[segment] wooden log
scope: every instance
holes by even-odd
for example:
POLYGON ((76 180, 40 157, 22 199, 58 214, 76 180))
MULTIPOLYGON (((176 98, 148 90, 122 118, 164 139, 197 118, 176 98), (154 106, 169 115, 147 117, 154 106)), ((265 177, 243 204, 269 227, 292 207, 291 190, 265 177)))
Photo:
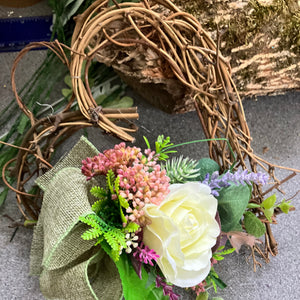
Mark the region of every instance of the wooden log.
POLYGON ((300 1, 293 0, 179 0, 174 0, 174 3, 186 11, 194 15, 200 22, 205 30, 209 31, 216 41, 218 29, 221 36, 220 51, 229 60, 232 67, 232 77, 241 95, 245 97, 272 94, 279 94, 294 89, 300 89, 300 1))

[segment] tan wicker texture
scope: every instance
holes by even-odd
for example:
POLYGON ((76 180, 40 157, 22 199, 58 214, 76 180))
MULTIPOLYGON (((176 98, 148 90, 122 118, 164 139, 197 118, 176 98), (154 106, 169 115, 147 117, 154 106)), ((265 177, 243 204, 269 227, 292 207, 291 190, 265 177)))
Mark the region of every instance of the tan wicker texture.
MULTIPOLYGON (((119 127, 109 119, 114 118, 127 120, 138 118, 135 108, 118 111, 99 108, 92 96, 88 82, 88 69, 92 60, 96 59, 114 67, 124 77, 137 76, 142 81, 164 87, 171 83, 172 88, 176 85, 184 90, 183 104, 189 105, 193 102, 206 136, 209 140, 209 155, 220 165, 222 170, 228 169, 235 162, 235 167, 250 168, 255 172, 259 166, 269 173, 275 184, 268 192, 281 183, 275 178, 274 170, 277 166, 263 160, 253 153, 251 146, 251 138, 240 97, 232 80, 230 67, 219 51, 220 40, 214 41, 193 16, 182 11, 169 0, 145 0, 138 3, 123 3, 108 7, 108 0, 97 0, 81 15, 76 17, 76 25, 71 44, 71 56, 69 60, 64 51, 66 47, 57 42, 41 43, 56 53, 69 68, 72 80, 74 96, 61 115, 51 117, 51 122, 46 118, 37 121, 34 116, 23 104, 16 91, 14 76, 17 63, 29 49, 42 45, 40 43, 30 45, 21 52, 16 60, 12 73, 13 88, 20 107, 31 120, 32 127, 27 134, 18 155, 15 169, 18 180, 16 190, 19 207, 26 219, 37 219, 39 208, 35 200, 36 195, 29 195, 23 188, 25 182, 33 175, 26 173, 28 155, 36 156, 36 174, 41 169, 51 168, 49 161, 53 150, 61 141, 61 137, 67 137, 81 127, 97 125, 107 132, 112 133, 124 140, 133 141, 130 132, 135 131, 130 127, 119 127), (81 110, 77 112, 68 112, 71 102, 76 99, 81 110), (235 155, 233 156, 225 139, 229 141, 235 155), (83 67, 85 74, 84 81, 81 76, 83 67), (190 98, 189 104, 185 101, 190 98)), ((277 254, 277 245, 270 228, 270 224, 266 221, 266 253, 277 254)), ((261 203, 265 194, 258 186, 254 186, 252 203, 261 203)), ((292 173, 284 182, 296 174, 292 173)), ((293 172, 297 170, 285 168, 293 172)))

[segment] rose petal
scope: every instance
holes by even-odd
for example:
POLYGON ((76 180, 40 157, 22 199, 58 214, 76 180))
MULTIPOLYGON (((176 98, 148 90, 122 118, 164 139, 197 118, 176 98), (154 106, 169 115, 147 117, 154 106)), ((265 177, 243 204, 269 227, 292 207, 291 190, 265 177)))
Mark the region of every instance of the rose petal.
POLYGON ((180 287, 189 287, 194 286, 203 281, 209 273, 211 266, 212 248, 215 244, 220 232, 220 227, 215 218, 217 210, 217 201, 211 194, 210 188, 206 185, 196 182, 191 182, 184 184, 176 184, 170 185, 170 192, 159 206, 148 204, 144 207, 145 216, 151 220, 151 224, 144 227, 144 232, 143 242, 161 256, 157 259, 157 264, 168 281, 180 287))

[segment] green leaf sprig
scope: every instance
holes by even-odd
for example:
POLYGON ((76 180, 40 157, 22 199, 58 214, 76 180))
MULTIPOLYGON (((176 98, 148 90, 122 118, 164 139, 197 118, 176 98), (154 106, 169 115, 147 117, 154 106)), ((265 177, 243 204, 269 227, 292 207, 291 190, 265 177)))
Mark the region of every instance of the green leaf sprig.
MULTIPOLYGON (((158 160, 165 161, 169 158, 168 154, 174 153, 178 152, 174 150, 170 151, 169 151, 166 149, 175 144, 171 143, 170 142, 170 137, 168 137, 164 138, 164 135, 159 135, 155 143, 155 149, 156 155, 158 158, 158 160)), ((149 149, 151 149, 150 144, 148 140, 144 135, 143 137, 148 148, 149 149)))
POLYGON ((132 222, 127 223, 123 210, 129 207, 128 203, 119 193, 119 177, 116 177, 112 170, 109 170, 106 176, 106 187, 104 188, 96 186, 91 189, 91 194, 98 199, 92 206, 92 211, 95 213, 79 217, 80 221, 93 228, 90 228, 82 234, 82 238, 85 240, 97 239, 95 245, 106 243, 110 248, 110 255, 114 261, 118 261, 120 257, 120 252, 123 248, 127 248, 125 234, 135 232, 141 227, 137 224, 132 222), (113 200, 112 197, 114 195, 118 197, 113 200), (125 228, 122 224, 126 224, 125 228))
POLYGON ((224 246, 220 246, 214 254, 213 252, 213 259, 218 260, 216 261, 220 261, 223 260, 225 255, 228 255, 234 252, 235 250, 235 248, 231 248, 224 250, 222 250, 226 247, 224 246))
MULTIPOLYGON (((247 206, 248 209, 253 209, 257 208, 261 210, 264 214, 267 220, 272 223, 272 217, 276 208, 280 208, 286 215, 293 206, 289 203, 292 201, 287 201, 284 199, 281 203, 276 205, 276 193, 267 198, 260 204, 253 203, 249 203, 247 206)), ((260 237, 266 232, 266 228, 257 215, 250 211, 246 211, 244 214, 244 225, 247 232, 252 235, 256 237, 260 237)))
MULTIPOLYGON (((159 155, 159 160, 163 160, 164 161, 168 159, 170 157, 166 154, 174 153, 178 152, 173 150, 168 150, 170 149, 191 144, 196 143, 202 142, 217 141, 226 141, 228 147, 233 158, 233 162, 230 168, 230 171, 232 171, 236 163, 236 158, 228 139, 224 138, 220 138, 206 139, 197 140, 176 144, 170 143, 170 137, 168 137, 164 138, 164 135, 159 135, 156 142, 155 143, 155 150, 157 155, 159 155)), ((148 140, 144 135, 143 137, 148 148, 149 149, 151 149, 150 144, 148 140)))
POLYGON ((276 194, 274 194, 264 200, 261 204, 251 203, 248 204, 247 208, 257 208, 261 209, 265 216, 269 222, 272 222, 271 216, 272 217, 274 213, 274 210, 277 208, 281 209, 281 211, 287 215, 290 210, 290 209, 294 207, 294 206, 290 204, 292 202, 290 201, 286 201, 284 198, 280 204, 276 204, 276 200, 277 200, 276 194))
POLYGON ((220 279, 218 274, 217 273, 212 266, 210 272, 208 275, 205 280, 207 284, 206 289, 208 289, 212 286, 214 289, 215 293, 217 293, 217 288, 224 289, 227 285, 220 279))

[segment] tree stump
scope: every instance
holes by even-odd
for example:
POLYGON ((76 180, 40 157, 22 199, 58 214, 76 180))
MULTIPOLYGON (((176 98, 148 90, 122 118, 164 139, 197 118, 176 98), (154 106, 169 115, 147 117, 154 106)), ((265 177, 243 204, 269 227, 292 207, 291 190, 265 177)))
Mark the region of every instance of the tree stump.
POLYGON ((215 40, 219 31, 220 39, 220 51, 230 62, 232 69, 232 77, 241 96, 246 97, 283 93, 289 90, 300 89, 300 1, 294 0, 194 0, 187 1, 182 0, 174 0, 175 4, 180 6, 186 11, 192 14, 199 19, 204 29, 211 33, 215 40))

